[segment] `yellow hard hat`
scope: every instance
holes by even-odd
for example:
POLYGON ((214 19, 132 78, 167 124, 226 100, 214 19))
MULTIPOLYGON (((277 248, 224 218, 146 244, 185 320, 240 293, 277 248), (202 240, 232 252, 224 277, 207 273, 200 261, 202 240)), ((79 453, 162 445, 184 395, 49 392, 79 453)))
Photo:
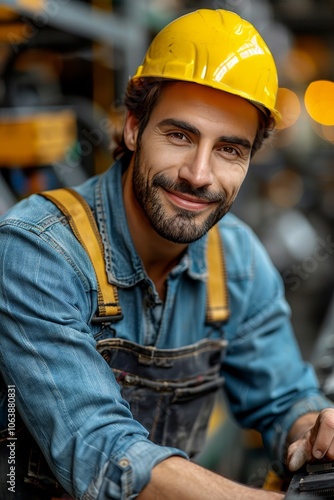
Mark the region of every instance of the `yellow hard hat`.
POLYGON ((223 10, 200 9, 183 16, 173 21, 159 32, 152 42, 145 56, 143 63, 138 68, 133 78, 152 77, 171 79, 196 83, 237 95, 265 108, 269 111, 276 124, 280 121, 281 117, 275 106, 278 89, 277 72, 274 60, 270 51, 261 36, 251 24, 233 12, 223 10))

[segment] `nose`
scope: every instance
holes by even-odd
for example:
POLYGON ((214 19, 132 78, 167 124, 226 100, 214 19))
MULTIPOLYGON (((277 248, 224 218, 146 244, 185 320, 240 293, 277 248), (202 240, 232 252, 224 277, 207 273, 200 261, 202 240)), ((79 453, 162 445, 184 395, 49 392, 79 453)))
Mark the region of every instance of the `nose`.
POLYGON ((191 185, 196 188, 207 187, 213 183, 212 160, 211 156, 212 152, 210 145, 199 145, 189 153, 184 160, 179 171, 179 175, 180 179, 185 180, 191 185))

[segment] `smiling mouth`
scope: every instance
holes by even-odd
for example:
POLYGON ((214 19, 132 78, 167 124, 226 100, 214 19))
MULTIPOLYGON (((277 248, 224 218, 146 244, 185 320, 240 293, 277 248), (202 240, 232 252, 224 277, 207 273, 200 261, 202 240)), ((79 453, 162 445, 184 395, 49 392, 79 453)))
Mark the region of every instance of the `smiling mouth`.
POLYGON ((209 207, 212 203, 212 201, 202 200, 183 193, 176 192, 172 192, 168 190, 164 189, 164 190, 167 195, 167 197, 172 204, 180 208, 191 211, 198 212, 202 211, 209 207))

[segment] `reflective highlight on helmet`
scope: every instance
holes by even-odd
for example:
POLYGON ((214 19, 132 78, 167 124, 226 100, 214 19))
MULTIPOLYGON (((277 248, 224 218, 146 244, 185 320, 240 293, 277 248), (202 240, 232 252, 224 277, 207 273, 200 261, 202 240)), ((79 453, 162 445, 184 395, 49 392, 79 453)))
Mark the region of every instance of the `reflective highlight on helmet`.
POLYGON ((260 35, 250 23, 233 12, 222 10, 201 9, 181 17, 172 22, 156 35, 147 52, 142 65, 138 67, 137 71, 133 78, 149 77, 166 78, 197 83, 203 85, 234 94, 251 101, 267 109, 277 124, 280 120, 280 114, 275 106, 278 87, 277 72, 274 60, 266 44, 260 35))

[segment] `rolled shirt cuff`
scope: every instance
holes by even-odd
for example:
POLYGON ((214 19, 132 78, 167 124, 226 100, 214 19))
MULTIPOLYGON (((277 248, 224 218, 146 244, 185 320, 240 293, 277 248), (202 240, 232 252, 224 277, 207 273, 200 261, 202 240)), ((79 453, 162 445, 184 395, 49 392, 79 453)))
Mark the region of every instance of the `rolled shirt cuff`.
POLYGON ((109 499, 122 500, 128 500, 136 498, 137 496, 150 481, 152 469, 160 462, 172 456, 179 456, 188 459, 187 454, 177 448, 160 446, 146 440, 134 442, 126 451, 121 452, 108 461, 98 475, 91 484, 82 500, 105 500, 109 499))

